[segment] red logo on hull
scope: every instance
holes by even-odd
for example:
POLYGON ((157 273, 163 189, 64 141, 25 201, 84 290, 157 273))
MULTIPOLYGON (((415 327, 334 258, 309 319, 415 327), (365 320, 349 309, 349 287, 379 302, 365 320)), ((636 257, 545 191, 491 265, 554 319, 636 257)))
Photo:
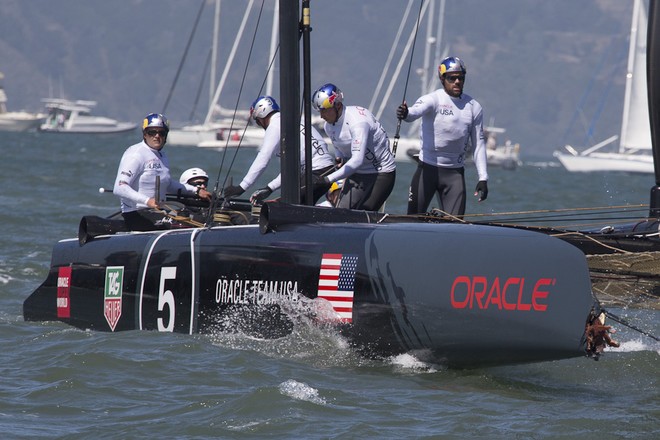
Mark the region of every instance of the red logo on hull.
POLYGON ((70 292, 72 268, 69 266, 58 268, 57 293, 57 301, 56 305, 58 318, 70 318, 70 292))
POLYGON ((526 278, 511 277, 501 280, 499 276, 489 281, 485 276, 460 276, 455 279, 451 288, 451 306, 456 309, 483 309, 496 308, 500 310, 515 311, 530 311, 545 312, 548 306, 547 301, 550 293, 546 287, 554 285, 556 280, 549 278, 541 278, 536 281, 531 289, 526 288, 526 278))

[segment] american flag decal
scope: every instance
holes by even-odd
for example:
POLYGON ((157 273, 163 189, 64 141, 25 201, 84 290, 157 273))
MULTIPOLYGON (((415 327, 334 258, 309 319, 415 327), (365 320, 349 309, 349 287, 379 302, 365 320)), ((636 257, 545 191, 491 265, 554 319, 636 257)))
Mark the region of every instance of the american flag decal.
POLYGON ((326 300, 330 302, 334 310, 339 316, 341 322, 352 322, 352 317, 355 277, 358 259, 358 255, 334 254, 323 254, 322 257, 319 277, 318 292, 318 297, 326 300))

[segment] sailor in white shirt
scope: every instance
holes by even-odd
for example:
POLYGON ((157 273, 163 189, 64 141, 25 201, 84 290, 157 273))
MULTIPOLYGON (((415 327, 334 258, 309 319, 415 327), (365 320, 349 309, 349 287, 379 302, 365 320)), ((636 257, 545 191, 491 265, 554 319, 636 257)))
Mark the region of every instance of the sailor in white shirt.
POLYGON ((324 130, 332 142, 336 153, 341 162, 340 168, 323 179, 328 182, 334 182, 345 178, 339 202, 337 207, 375 211, 379 210, 393 189, 395 181, 395 162, 389 146, 389 139, 381 124, 370 111, 362 107, 343 105, 343 93, 333 84, 329 83, 322 86, 314 92, 311 103, 325 121, 324 130))
MULTIPOLYGON (((265 129, 264 140, 258 153, 248 171, 238 186, 228 186, 224 191, 224 197, 229 198, 241 195, 262 175, 272 158, 280 155, 281 126, 280 121, 280 109, 275 99, 269 96, 261 96, 253 102, 249 113, 259 126, 265 129)), ((315 128, 311 126, 312 150, 312 172, 314 176, 313 200, 314 204, 325 194, 330 187, 330 183, 324 183, 320 177, 332 172, 334 168, 334 160, 328 149, 327 145, 320 134, 315 128)), ((250 201, 254 204, 259 204, 273 192, 281 187, 281 175, 279 175, 269 182, 266 187, 259 189, 252 194, 250 201)), ((301 179, 304 175, 305 153, 304 126, 302 119, 300 132, 301 144, 301 179)), ((301 191, 301 202, 305 204, 305 191, 301 191)))
POLYGON ((189 184, 183 184, 171 178, 168 158, 162 150, 166 142, 169 126, 167 119, 162 114, 152 113, 143 118, 143 140, 129 147, 124 153, 120 162, 113 190, 114 194, 120 197, 122 215, 128 228, 132 230, 151 230, 159 228, 166 228, 167 224, 155 224, 153 213, 149 209, 157 209, 160 203, 165 202, 167 193, 173 194, 179 191, 210 200, 211 194, 203 188, 199 188, 189 184))
POLYGON ((443 88, 421 97, 409 109, 405 101, 397 110, 398 119, 410 122, 422 117, 421 134, 421 148, 418 167, 412 179, 409 195, 408 214, 425 213, 436 192, 439 196, 440 209, 452 215, 461 215, 465 214, 466 194, 464 172, 464 162, 466 153, 471 143, 473 150, 473 156, 479 179, 474 194, 479 197, 480 202, 486 199, 488 194, 488 181, 486 150, 483 128, 483 111, 481 106, 475 99, 463 93, 466 71, 463 61, 457 57, 447 57, 440 64, 438 72, 443 88))

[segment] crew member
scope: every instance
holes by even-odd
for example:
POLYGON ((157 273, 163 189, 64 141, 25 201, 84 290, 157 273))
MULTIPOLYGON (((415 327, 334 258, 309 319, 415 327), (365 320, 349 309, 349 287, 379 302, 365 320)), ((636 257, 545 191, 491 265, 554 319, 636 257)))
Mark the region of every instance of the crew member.
POLYGON ((466 201, 466 193, 464 171, 464 159, 470 143, 473 148, 473 156, 478 175, 478 181, 474 194, 480 202, 487 199, 488 191, 487 161, 483 125, 483 111, 481 105, 469 95, 463 93, 466 75, 466 67, 459 57, 448 57, 443 59, 438 68, 438 74, 443 87, 419 98, 410 109, 405 102, 397 108, 397 118, 409 123, 421 117, 421 139, 422 143, 417 170, 413 176, 409 190, 408 214, 425 213, 434 195, 439 194, 440 209, 452 215, 461 216, 465 213, 466 201))
MULTIPOLYGON (((227 198, 239 196, 253 184, 265 170, 273 156, 280 157, 280 140, 281 136, 280 117, 280 107, 272 96, 260 96, 253 103, 250 110, 250 114, 257 124, 265 130, 265 136, 261 147, 256 157, 245 176, 238 186, 230 186, 224 189, 224 196, 227 198)), ((323 182, 322 177, 332 172, 335 168, 334 160, 328 149, 326 142, 315 128, 311 127, 312 141, 312 171, 314 183, 313 192, 313 204, 317 201, 326 193, 330 186, 329 182, 323 182)), ((253 204, 261 204, 270 194, 281 186, 281 173, 264 187, 257 190, 251 195, 250 200, 253 204)), ((303 187, 305 155, 304 151, 305 141, 304 125, 301 120, 300 130, 301 148, 301 203, 306 204, 305 191, 303 187)))
POLYGON ((122 214, 128 229, 140 231, 169 228, 169 224, 161 213, 150 211, 158 209, 160 203, 165 202, 167 193, 176 193, 180 190, 186 193, 210 200, 211 194, 203 188, 181 183, 171 179, 168 159, 163 150, 169 130, 169 125, 165 115, 154 113, 150 113, 144 118, 142 126, 142 141, 129 147, 122 156, 114 186, 113 193, 120 197, 122 214))
POLYGON ((344 208, 378 211, 393 189, 395 181, 395 162, 389 146, 389 139, 383 127, 370 111, 362 107, 343 105, 343 93, 334 84, 328 83, 317 89, 313 94, 312 103, 324 121, 324 130, 332 142, 341 165, 339 169, 324 178, 324 182, 335 182, 345 178, 338 206, 344 208))
POLYGON ((208 185, 209 178, 207 173, 201 168, 194 167, 186 170, 182 173, 180 177, 179 182, 183 184, 188 184, 196 187, 200 187, 206 189, 208 185))

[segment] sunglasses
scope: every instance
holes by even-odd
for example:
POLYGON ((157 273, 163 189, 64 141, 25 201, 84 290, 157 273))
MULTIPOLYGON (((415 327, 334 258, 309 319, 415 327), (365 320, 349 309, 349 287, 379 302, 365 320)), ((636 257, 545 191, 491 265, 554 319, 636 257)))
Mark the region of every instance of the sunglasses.
POLYGON ((201 178, 203 179, 191 180, 187 182, 191 185, 196 186, 206 186, 209 180, 201 178))
POLYGON ((146 130, 146 134, 152 137, 156 137, 154 136, 159 135, 162 137, 166 137, 167 135, 167 131, 163 130, 157 130, 151 129, 153 130, 146 130))
POLYGON ((448 82, 452 83, 458 80, 460 81, 464 81, 465 79, 465 75, 446 75, 445 78, 445 80, 450 81, 448 82))

